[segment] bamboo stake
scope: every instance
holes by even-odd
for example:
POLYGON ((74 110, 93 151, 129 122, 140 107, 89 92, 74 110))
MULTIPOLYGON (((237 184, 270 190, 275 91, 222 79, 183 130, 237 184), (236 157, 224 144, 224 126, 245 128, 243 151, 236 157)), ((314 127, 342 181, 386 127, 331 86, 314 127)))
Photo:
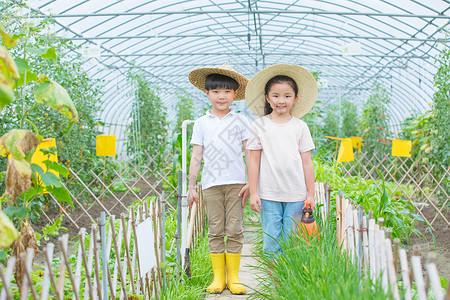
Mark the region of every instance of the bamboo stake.
MULTIPOLYGON (((48 299, 50 284, 49 268, 51 268, 51 266, 45 265, 44 275, 42 284, 41 295, 40 300, 44 300, 48 299)), ((50 261, 54 260, 53 259, 54 244, 50 243, 46 247, 43 251, 48 253, 50 257, 50 261)))
MULTIPOLYGON (((152 291, 154 284, 155 286, 155 281, 150 281, 149 277, 149 273, 153 271, 149 271, 145 276, 147 289, 148 297, 150 300, 152 297, 152 291)), ((145 298, 145 293, 144 296, 145 298)))
POLYGON ((95 224, 92 225, 93 237, 90 238, 93 239, 94 243, 94 274, 95 280, 94 284, 95 284, 97 288, 98 300, 102 300, 102 286, 100 280, 100 276, 99 255, 99 250, 97 230, 95 224))
MULTIPOLYGON (((74 276, 75 281, 75 285, 73 288, 79 293, 80 284, 81 280, 81 276, 82 260, 82 253, 81 244, 79 244, 78 249, 77 260, 75 272, 75 278, 74 276)), ((86 228, 81 228, 80 231, 83 231, 83 236, 86 228)))
POLYGON ((136 253, 136 258, 138 266, 139 281, 142 294, 145 295, 145 289, 144 285, 142 281, 142 275, 140 269, 139 255, 138 248, 138 244, 136 231, 137 221, 134 214, 134 208, 132 208, 132 224, 134 236, 134 241, 135 249, 134 253, 136 253))
MULTIPOLYGON (((62 297, 63 299, 63 292, 65 276, 65 264, 64 259, 65 258, 61 257, 60 270, 59 278, 58 287, 56 290, 56 293, 59 293, 61 299, 62 297)), ((65 249, 63 249, 67 251, 67 245, 68 241, 66 240, 64 241, 65 249)), ((62 236, 63 239, 67 239, 68 237, 68 235, 66 234, 62 236)))
POLYGON ((336 197, 336 215, 337 233, 337 239, 338 245, 340 248, 341 244, 341 224, 340 209, 341 211, 340 204, 340 195, 339 195, 337 196, 336 197))
MULTIPOLYGON (((73 287, 75 286, 75 282, 72 271, 70 266, 70 262, 68 260, 66 251, 67 247, 68 236, 66 233, 61 239, 61 237, 58 239, 61 249, 62 256, 64 259, 69 276, 72 286, 73 287)), ((77 292, 75 288, 73 291, 74 293, 75 299, 80 300, 78 293, 78 290, 77 292)))
POLYGON ((153 222, 155 247, 155 251, 157 266, 158 279, 160 286, 161 288, 162 286, 162 277, 160 265, 160 258, 157 241, 157 233, 158 229, 156 217, 156 211, 154 203, 153 203, 152 207, 153 217, 153 222))
POLYGON ((385 234, 384 227, 382 227, 378 232, 378 239, 380 255, 380 270, 382 278, 382 285, 386 293, 387 291, 388 293, 389 285, 388 279, 387 262, 385 245, 384 240, 385 242, 385 234))
POLYGON ((55 290, 56 299, 59 300, 63 299, 57 291, 57 284, 55 276, 52 269, 52 262, 53 256, 54 244, 52 243, 48 243, 46 248, 44 249, 44 253, 45 261, 47 265, 49 273, 50 280, 55 290))
POLYGON ((368 232, 367 217, 365 216, 363 216, 363 239, 364 249, 363 247, 364 255, 363 253, 364 259, 364 271, 366 277, 369 271, 369 245, 368 232))
MULTIPOLYGON (((118 261, 116 258, 116 262, 114 263, 113 282, 113 286, 115 291, 117 288, 117 284, 118 278, 117 276, 119 271, 119 277, 120 275, 121 263, 120 258, 118 261)), ((123 234, 123 230, 122 225, 121 227, 119 223, 119 231, 117 235, 116 236, 114 231, 113 238, 114 240, 114 234, 117 240, 117 247, 118 249, 122 249, 123 234)), ((117 255, 120 255, 120 251, 119 254, 117 255)))
POLYGON ((443 294, 439 276, 438 273, 435 263, 436 254, 434 252, 430 252, 428 255, 428 262, 425 267, 432 287, 435 295, 435 299, 444 299, 444 294, 443 294))
POLYGON ((126 225, 125 215, 123 212, 121 215, 122 226, 124 234, 125 252, 128 269, 130 273, 130 279, 132 291, 133 294, 136 294, 136 290, 134 284, 134 274, 132 266, 130 257, 129 242, 127 234, 126 225))
MULTIPOLYGON (((166 201, 165 197, 165 193, 163 190, 162 195, 160 198, 161 216, 160 222, 161 242, 160 241, 161 249, 161 260, 164 264, 166 260, 166 235, 165 228, 166 224, 165 219, 165 207, 166 201)), ((165 290, 166 286, 166 267, 163 267, 162 273, 163 273, 164 280, 164 284, 163 286, 165 290)))
POLYGON ((34 253, 35 252, 34 248, 27 248, 26 253, 23 253, 23 252, 19 254, 20 258, 24 263, 25 268, 24 266, 25 275, 23 279, 23 282, 21 292, 21 299, 28 299, 28 289, 30 288, 31 290, 33 299, 36 300, 38 299, 31 275, 32 264, 34 253))
POLYGON ((395 238, 394 241, 394 247, 393 260, 393 264, 395 269, 396 275, 398 271, 398 264, 399 248, 400 240, 399 238, 395 238))
POLYGON ((414 280, 416 283, 416 287, 417 295, 419 300, 426 300, 427 298, 426 294, 425 287, 422 270, 421 261, 419 253, 419 248, 418 246, 414 246, 414 253, 411 259, 411 264, 413 271, 414 280))
POLYGON ((152 276, 154 288, 154 292, 156 300, 159 300, 159 295, 157 286, 156 281, 156 273, 153 267, 152 272, 152 276))
POLYGON ((410 300, 412 299, 411 288, 411 283, 409 273, 408 263, 406 251, 403 249, 399 249, 399 257, 402 275, 403 289, 404 287, 405 292, 404 296, 406 300, 410 300))
POLYGON ((125 278, 120 267, 120 250, 117 239, 115 231, 114 221, 113 218, 110 218, 110 223, 112 235, 112 237, 114 245, 116 260, 119 267, 118 268, 121 284, 122 289, 126 299, 127 297, 127 292, 125 278))
MULTIPOLYGON (((86 258, 85 245, 84 234, 85 236, 85 230, 86 229, 82 228, 79 233, 79 240, 82 253, 81 254, 83 261, 86 277, 87 287, 88 285, 87 290, 88 290, 90 299, 94 299, 94 292, 92 287, 91 278, 91 266, 88 262, 88 259, 86 258)), ((92 237, 90 238, 94 238, 96 237, 92 237)))
MULTIPOLYGON (((93 263, 94 247, 94 243, 93 241, 95 238, 94 232, 92 226, 91 229, 91 237, 89 245, 89 251, 87 261, 87 266, 89 266, 89 273, 86 273, 85 286, 88 284, 87 281, 91 281, 92 295, 91 299, 95 299, 95 279, 93 284, 92 285, 92 280, 91 278, 93 269, 92 265, 93 263)), ((89 289, 85 289, 84 295, 84 299, 88 299, 88 294, 90 290, 89 289)), ((95 278, 95 273, 94 276, 95 278)))
MULTIPOLYGON (((4 266, 2 265, 4 264, 0 264, 0 277, 4 286, 3 287, 0 294, 0 299, 2 299, 3 300, 5 296, 7 299, 8 300, 13 300, 12 295, 9 289, 9 278, 7 281, 6 277, 7 278, 3 271, 4 266)), ((12 257, 14 260, 15 261, 15 257, 12 257)), ((11 261, 11 258, 10 259, 11 261)))
POLYGON ((370 275, 372 279, 373 283, 374 282, 376 281, 377 273, 377 261, 375 255, 376 257, 375 238, 375 220, 373 219, 369 219, 368 235, 369 241, 368 245, 369 247, 370 268, 370 275))
POLYGON ((385 239, 385 246, 387 261, 387 271, 390 283, 390 288, 394 298, 396 299, 400 299, 400 297, 397 282, 397 278, 394 265, 392 249, 391 241, 389 238, 385 239))

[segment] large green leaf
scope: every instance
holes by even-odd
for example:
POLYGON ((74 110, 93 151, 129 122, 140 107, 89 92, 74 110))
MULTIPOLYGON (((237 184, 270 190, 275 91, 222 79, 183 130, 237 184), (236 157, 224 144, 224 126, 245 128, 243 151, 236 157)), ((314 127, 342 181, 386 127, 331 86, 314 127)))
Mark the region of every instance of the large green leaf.
POLYGON ((62 86, 57 83, 53 81, 45 81, 38 84, 35 88, 33 92, 38 103, 46 102, 52 108, 59 111, 63 114, 73 122, 78 122, 78 113, 72 100, 66 90, 62 86))
POLYGON ((4 83, 0 82, 0 111, 7 105, 11 103, 14 99, 14 93, 12 89, 6 85, 4 83))
POLYGON ((42 182, 43 182, 45 186, 48 186, 61 187, 61 183, 59 177, 58 177, 54 174, 50 172, 45 172, 45 173, 41 175, 42 182))
POLYGON ((54 196, 58 201, 59 202, 64 202, 68 203, 71 207, 74 207, 73 202, 69 193, 65 188, 61 186, 62 187, 47 187, 47 190, 54 195, 54 196))
POLYGON ((15 63, 18 69, 20 76, 20 77, 17 82, 17 86, 21 86, 29 82, 38 80, 38 77, 36 73, 32 72, 27 60, 19 58, 15 58, 15 63), (25 79, 25 75, 26 73, 26 77, 25 79))
POLYGON ((19 236, 19 232, 18 232, 9 218, 1 211, 0 212, 0 248, 6 248, 10 246, 19 236))
POLYGON ((18 207, 10 206, 3 210, 3 212, 4 214, 11 219, 15 217, 20 218, 26 217, 28 213, 28 211, 26 207, 18 207))

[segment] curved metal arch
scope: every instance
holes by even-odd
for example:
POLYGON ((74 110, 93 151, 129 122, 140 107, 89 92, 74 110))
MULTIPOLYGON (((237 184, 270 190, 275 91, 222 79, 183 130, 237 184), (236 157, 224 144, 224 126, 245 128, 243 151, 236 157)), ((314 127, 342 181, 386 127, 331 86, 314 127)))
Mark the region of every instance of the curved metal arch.
MULTIPOLYGON (((431 98, 433 72, 437 69, 432 60, 428 55, 434 53, 432 42, 404 43, 393 40, 363 40, 366 53, 392 53, 401 49, 402 55, 389 55, 385 58, 378 56, 361 56, 348 59, 336 56, 329 56, 327 62, 337 66, 327 68, 323 67, 324 73, 330 75, 338 71, 343 75, 352 76, 368 74, 357 79, 343 76, 334 79, 334 85, 344 86, 341 94, 354 95, 355 101, 361 102, 369 92, 357 88, 370 86, 377 76, 379 81, 397 83, 392 95, 396 102, 388 106, 398 119, 404 118, 406 112, 403 107, 414 107, 423 110, 425 102, 417 98, 422 93, 417 85, 419 79, 426 88, 427 97, 431 98), (392 67, 407 62, 406 75, 402 77, 396 75, 392 67), (339 67, 340 63, 367 66, 362 68, 350 67, 339 67), (429 57, 422 60, 421 66, 413 57, 418 56, 429 57), (392 78, 387 81, 381 77, 392 74, 392 78), (418 55, 409 56, 410 52, 418 55)), ((312 1, 313 5, 303 5, 301 1, 290 6, 294 9, 306 7, 319 11, 322 4, 329 5, 325 8, 341 6, 341 11, 352 11, 358 14, 339 15, 314 13, 314 20, 308 17, 304 20, 310 27, 314 24, 313 33, 328 33, 330 29, 326 20, 330 20, 334 23, 348 24, 338 32, 359 33, 363 25, 363 10, 382 12, 366 15, 370 19, 389 19, 386 7, 396 7, 395 12, 390 19, 405 25, 400 28, 406 36, 414 36, 423 31, 427 36, 431 28, 436 31, 431 35, 435 37, 441 23, 425 17, 419 18, 423 24, 419 31, 398 12, 414 12, 405 7, 408 3, 397 5, 384 0, 378 0, 384 7, 375 7, 372 3, 353 0, 343 1, 324 1, 312 1)), ((120 55, 116 57, 103 57, 97 60, 103 64, 118 68, 130 66, 133 60, 145 66, 142 70, 168 90, 174 90, 174 85, 184 88, 193 95, 199 95, 187 80, 179 82, 177 74, 187 74, 190 68, 181 65, 191 63, 196 65, 211 64, 218 58, 198 55, 194 57, 184 56, 144 56, 137 58, 120 55), (165 64, 172 67, 150 68, 150 65, 165 64)), ((257 37, 251 41, 254 48, 246 55, 241 55, 235 58, 230 55, 223 55, 243 65, 235 68, 251 74, 256 69, 251 66, 255 60, 260 64, 266 62, 285 62, 296 63, 299 56, 261 56, 258 38, 264 40, 266 49, 295 49, 297 42, 286 43, 280 38, 261 37, 261 33, 255 26, 258 22, 251 24, 252 35, 257 37)), ((159 24, 160 31, 168 33, 174 31, 181 34, 193 32, 198 35, 209 31, 206 27, 193 30, 188 26, 174 26, 190 18, 193 23, 200 24, 208 20, 217 26, 217 22, 208 13, 192 16, 188 14, 167 18, 163 13, 143 24, 159 24), (177 24, 169 22, 174 19, 179 20, 177 24)), ((232 44, 220 47, 217 40, 207 40, 199 38, 187 38, 179 40, 179 52, 189 52, 198 51, 201 47, 197 45, 201 42, 209 51, 222 49, 231 53, 239 49, 232 46, 238 43, 243 45, 248 44, 244 34, 239 37, 228 38, 232 44)), ((155 41, 147 40, 124 39, 101 42, 107 53, 118 54, 125 47, 132 49, 137 54, 155 49, 171 39, 155 41)), ((177 9, 181 5, 189 6, 188 10, 217 8, 222 10, 222 5, 232 3, 238 9, 246 8, 246 4, 230 1, 219 3, 197 1, 192 5, 190 0, 175 2, 159 1, 145 1, 143 6, 159 7, 159 11, 166 9, 177 9)), ((234 32, 242 27, 241 33, 245 33, 249 28, 243 17, 229 12, 226 24, 219 24, 234 32)), ((325 53, 333 49, 332 40, 310 38, 308 42, 313 47, 322 47, 325 53)), ((305 56, 300 61, 314 65, 323 62, 323 56, 305 56)), ((371 28, 369 35, 390 34, 383 27, 375 28, 371 28)), ((117 107, 115 95, 109 95, 104 104, 112 105, 112 110, 117 107)), ((75 18, 73 34, 81 37, 89 31, 79 32, 75 27, 81 18, 75 18)), ((258 1, 258 10, 271 5, 275 1, 258 1)), ((434 13, 440 11, 436 9, 431 11, 426 5, 413 0, 414 4, 434 13)), ((285 26, 280 26, 280 30, 287 30, 291 26, 296 26, 296 22, 286 22, 285 26)), ((131 32, 137 28, 120 29, 121 35, 131 32)), ((42 6, 48 6, 57 1, 48 1, 42 6)), ((104 3, 112 9, 116 3, 104 3)), ((126 10, 137 11, 137 5, 126 10)), ((103 13, 105 6, 96 10, 103 13)), ((341 38, 341 42, 354 40, 341 38)), ((270 18, 276 18, 276 14, 271 13, 270 18)), ((288 14, 288 19, 297 19, 288 14)), ((169 101, 176 103, 176 97, 169 101)), ((119 24, 115 27, 119 28, 125 24, 119 24)), ((107 76, 99 71, 99 76, 107 76)), ((119 119, 124 116, 114 115, 119 119)), ((287 2, 285 7, 292 3, 287 2)), ((134 19, 131 17, 122 19, 134 19)))

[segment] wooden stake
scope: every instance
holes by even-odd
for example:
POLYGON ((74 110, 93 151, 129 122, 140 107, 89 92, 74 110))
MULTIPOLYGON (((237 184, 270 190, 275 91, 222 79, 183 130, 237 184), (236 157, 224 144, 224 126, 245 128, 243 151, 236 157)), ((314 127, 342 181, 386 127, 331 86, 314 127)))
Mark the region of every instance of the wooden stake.
POLYGON ((49 273, 50 280, 55 290, 56 299, 59 300, 61 300, 62 299, 60 295, 57 291, 57 284, 56 279, 53 272, 52 268, 52 264, 53 254, 54 244, 50 242, 44 250, 44 254, 45 261, 47 264, 48 269, 49 273))
MULTIPOLYGON (((58 240, 61 248, 61 252, 64 259, 65 264, 68 271, 70 280, 73 287, 75 286, 75 282, 72 271, 70 266, 70 262, 68 260, 66 251, 67 245, 68 236, 69 235, 65 234, 66 237, 60 237, 58 240)), ((75 298, 75 299, 80 300, 78 293, 78 290, 77 292, 75 288, 73 291, 75 298)))
POLYGON ((426 270, 428 275, 429 281, 430 282, 433 289, 435 295, 435 299, 444 299, 444 294, 443 294, 439 276, 438 273, 435 263, 436 254, 434 252, 430 252, 428 255, 428 262, 425 267, 426 270))
MULTIPOLYGON (((422 273, 422 268, 421 264, 420 257, 419 255, 413 255, 411 259, 411 264, 414 272, 414 279, 416 283, 416 289, 418 297, 419 300, 427 300, 427 297, 425 289, 425 285, 422 273)), ((418 253, 418 246, 414 246, 415 250, 414 248, 415 253, 418 253)))
POLYGON ((394 241, 394 245, 393 262, 396 274, 398 273, 398 264, 399 248, 400 240, 399 238, 395 238, 394 241))
POLYGON ((97 288, 98 300, 102 300, 102 286, 100 280, 100 276, 99 269, 100 271, 99 260, 99 250, 97 230, 95 224, 93 225, 92 226, 93 235, 91 238, 94 242, 94 275, 97 288))
POLYGON ((115 230, 114 221, 111 217, 110 219, 110 225, 112 233, 112 240, 113 238, 116 260, 118 265, 118 269, 121 282, 121 286, 126 300, 127 298, 127 292, 125 278, 122 272, 122 270, 120 266, 120 250, 118 246, 118 242, 116 236, 115 230))
MULTIPOLYGON (((93 286, 92 288, 91 277, 91 265, 89 265, 86 255, 85 248, 85 243, 84 238, 85 230, 86 229, 82 228, 84 230, 80 230, 79 235, 79 240, 81 248, 84 267, 85 268, 86 280, 88 285, 87 289, 89 290, 89 295, 90 299, 94 299, 93 286)), ((96 237, 92 237, 90 238, 94 238, 96 237)))
MULTIPOLYGON (((9 278, 7 281, 6 276, 3 271, 4 266, 1 263, 0 265, 0 277, 4 286, 3 287, 1 291, 0 298, 2 298, 6 296, 7 300, 13 300, 12 295, 9 289, 9 278)), ((15 261, 15 257, 11 257, 14 258, 15 261)), ((11 258, 10 259, 11 261, 11 258)))
POLYGON ((404 296, 406 300, 410 300, 412 299, 411 288, 411 283, 409 273, 408 263, 406 251, 403 249, 399 249, 399 257, 402 275, 403 289, 404 287, 405 292, 404 296))
POLYGON ((126 225, 126 221, 125 217, 126 217, 124 213, 122 213, 121 216, 122 225, 124 234, 125 251, 127 264, 129 272, 130 272, 130 279, 132 291, 133 294, 136 294, 136 291, 134 283, 134 274, 133 269, 131 263, 128 238, 127 236, 126 225))

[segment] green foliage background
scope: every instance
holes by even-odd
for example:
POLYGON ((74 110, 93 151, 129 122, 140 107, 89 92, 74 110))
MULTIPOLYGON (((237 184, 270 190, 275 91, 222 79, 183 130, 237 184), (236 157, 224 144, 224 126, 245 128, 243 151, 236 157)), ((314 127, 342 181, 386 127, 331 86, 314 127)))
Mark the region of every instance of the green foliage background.
POLYGON ((128 154, 134 154, 135 159, 141 159, 145 157, 146 153, 150 153, 152 157, 157 154, 161 155, 164 150, 167 137, 167 108, 163 105, 163 101, 158 94, 159 92, 157 88, 151 85, 143 73, 139 72, 130 72, 129 77, 130 82, 134 87, 136 99, 131 116, 132 120, 128 128, 128 154))

